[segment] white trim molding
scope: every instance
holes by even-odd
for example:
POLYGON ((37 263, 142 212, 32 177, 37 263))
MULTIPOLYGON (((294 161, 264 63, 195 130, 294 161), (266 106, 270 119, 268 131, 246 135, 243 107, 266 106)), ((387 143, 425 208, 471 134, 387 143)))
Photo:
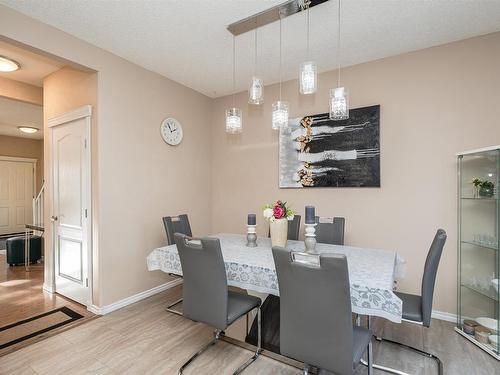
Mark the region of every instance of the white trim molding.
POLYGON ((14 157, 6 156, 1 156, 0 154, 0 160, 3 161, 22 162, 34 163, 35 164, 37 163, 38 159, 32 158, 14 157))
POLYGON ((183 283, 182 278, 178 278, 153 288, 123 299, 106 306, 100 307, 93 305, 89 306, 87 309, 91 312, 98 315, 105 315, 122 308, 164 291, 172 288, 183 283))
POLYGON ((451 322, 456 323, 457 321, 457 315, 451 313, 438 311, 433 309, 431 317, 435 319, 451 322))
POLYGON ((43 291, 53 294, 55 293, 55 289, 54 286, 46 283, 44 283, 42 288, 43 290, 43 291))
POLYGON ((48 119, 48 127, 52 127, 73 121, 81 118, 90 117, 92 113, 92 105, 85 105, 74 110, 58 116, 48 119))

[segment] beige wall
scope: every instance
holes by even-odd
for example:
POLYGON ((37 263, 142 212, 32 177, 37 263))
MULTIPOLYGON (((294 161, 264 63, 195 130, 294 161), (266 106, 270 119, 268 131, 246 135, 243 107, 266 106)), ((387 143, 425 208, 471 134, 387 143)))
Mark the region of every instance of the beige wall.
MULTIPOLYGON (((231 103, 230 97, 212 100, 185 87, 139 67, 60 31, 0 6, 0 34, 95 70, 98 89, 93 151, 94 163, 94 222, 94 242, 95 266, 101 276, 94 289, 94 304, 103 306, 159 285, 169 278, 160 272, 147 272, 145 258, 151 249, 166 242, 160 218, 169 213, 186 212, 190 215, 194 232, 200 235, 220 231, 244 232, 246 212, 260 212, 261 205, 278 198, 285 199, 301 213, 305 204, 315 204, 320 215, 341 215, 347 218, 347 244, 398 250, 408 260, 407 275, 400 288, 412 292, 418 292, 425 256, 436 227, 446 228, 449 238, 439 271, 435 309, 455 312, 456 280, 456 166, 454 154, 458 151, 500 143, 500 128, 495 110, 500 100, 500 33, 360 65, 343 70, 343 81, 350 91, 352 107, 381 104, 381 189, 336 189, 278 190, 277 134, 270 129, 271 103, 277 96, 277 85, 266 87, 266 104, 255 108, 246 105, 246 92, 237 96, 238 103, 244 110, 244 134, 235 137, 224 134, 224 111, 231 103), (184 126, 185 139, 178 148, 165 145, 159 135, 159 123, 167 116, 176 117, 184 126)), ((291 102, 292 116, 327 112, 328 89, 335 86, 336 72, 328 72, 319 77, 319 92, 313 97, 299 97, 296 80, 284 84, 284 98, 291 102)), ((264 234, 267 229, 260 218, 259 233, 264 234)), ((72 104, 59 110, 70 110, 72 104)))
POLYGON ((37 159, 36 178, 36 191, 36 195, 41 188, 44 176, 43 155, 43 147, 44 143, 43 140, 15 137, 0 135, 0 156, 31 158, 37 159))
POLYGON ((147 272, 145 257, 152 249, 166 242, 161 221, 162 215, 186 212, 191 216, 194 233, 205 234, 210 232, 211 204, 210 165, 210 125, 212 100, 194 91, 154 73, 150 72, 114 55, 5 7, 0 5, 0 35, 88 67, 97 71, 97 138, 92 150, 98 155, 96 177, 97 185, 93 191, 94 204, 98 202, 99 211, 94 213, 95 233, 94 249, 97 259, 96 270, 101 276, 94 289, 94 305, 104 306, 159 285, 170 279, 162 272, 147 272), (168 146, 161 140, 159 130, 160 122, 169 115, 177 118, 184 127, 184 141, 177 147, 168 146))
POLYGON ((0 77, 0 96, 2 96, 21 101, 33 104, 39 105, 43 105, 43 89, 39 87, 18 81, 13 80, 2 77, 0 77))
MULTIPOLYGON (((244 110, 244 133, 240 136, 229 136, 224 133, 224 110, 231 105, 231 97, 217 99, 214 104, 212 126, 212 219, 214 232, 244 232, 246 212, 260 212, 262 204, 278 199, 285 200, 302 215, 306 204, 316 205, 318 215, 346 216, 346 243, 352 245, 397 250, 407 261, 407 276, 400 284, 401 290, 418 293, 426 254, 435 231, 440 226, 448 231, 448 239, 438 274, 434 309, 447 312, 456 312, 456 152, 500 143, 500 124, 498 120, 498 106, 500 102, 500 33, 481 37, 351 67, 342 71, 342 81, 349 90, 352 108, 377 104, 381 104, 381 188, 356 188, 278 189, 278 134, 271 130, 271 104, 278 96, 277 84, 266 88, 266 104, 258 108, 246 104, 246 93, 237 95, 237 105, 244 110)), ((285 82, 283 99, 290 101, 291 117, 328 112, 328 89, 336 86, 336 72, 329 72, 318 76, 319 91, 314 97, 300 97, 297 81, 285 82)), ((258 233, 266 234, 267 226, 262 218, 258 222, 258 233)))

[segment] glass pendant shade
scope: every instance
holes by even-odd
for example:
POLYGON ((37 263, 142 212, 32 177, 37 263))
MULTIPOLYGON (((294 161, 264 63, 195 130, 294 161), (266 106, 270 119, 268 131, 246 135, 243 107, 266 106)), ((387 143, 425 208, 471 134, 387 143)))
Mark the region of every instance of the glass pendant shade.
POLYGON ((249 89, 249 96, 248 103, 258 105, 263 103, 264 99, 263 95, 264 91, 263 81, 260 77, 253 76, 251 82, 249 89))
POLYGON ((237 134, 242 132, 242 111, 238 108, 233 108, 226 110, 226 132, 232 134, 237 134))
POLYGON ((330 119, 335 120, 344 120, 349 118, 349 101, 348 94, 344 87, 338 87, 330 90, 330 96, 329 115, 330 119))
POLYGON ((272 129, 277 130, 288 127, 289 110, 289 106, 287 102, 279 101, 272 104, 272 129))
POLYGON ((314 94, 317 90, 317 68, 315 62, 311 61, 303 62, 300 67, 300 94, 314 94))

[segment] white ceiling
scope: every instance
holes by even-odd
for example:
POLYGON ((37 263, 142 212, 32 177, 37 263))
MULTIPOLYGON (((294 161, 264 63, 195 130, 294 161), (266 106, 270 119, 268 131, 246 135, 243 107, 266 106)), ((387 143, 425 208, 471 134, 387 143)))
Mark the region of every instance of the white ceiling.
MULTIPOLYGON (((225 29, 228 24, 280 3, 285 0, 151 0, 147 1, 133 0, 124 1, 80 0, 65 1, 55 0, 0 0, 4 4, 76 36, 146 68, 156 72, 212 97, 222 96, 231 92, 232 35, 225 29)), ((412 0, 345 0, 342 4, 342 65, 347 66, 493 32, 500 31, 500 0, 436 0, 432 1, 412 0)), ((331 70, 337 66, 335 42, 337 25, 336 18, 337 1, 332 0, 311 9, 311 57, 317 61, 319 71, 331 70)), ((305 57, 305 18, 303 13, 284 19, 283 26, 284 79, 297 78, 299 64, 305 57)), ((279 78, 278 57, 278 22, 259 29, 260 72, 267 84, 277 82, 279 78)), ((248 33, 237 37, 237 91, 246 90, 253 67, 253 33, 248 33)))
POLYGON ((43 78, 61 68, 63 64, 56 61, 15 46, 2 41, 0 41, 0 56, 4 56, 14 60, 22 66, 19 70, 12 72, 0 72, 0 76, 6 78, 19 81, 37 86, 42 87, 43 83, 43 78))
POLYGON ((43 131, 31 134, 24 133, 17 129, 18 126, 28 126, 35 127, 39 129, 43 129, 43 111, 41 106, 36 105, 0 97, 0 134, 3 135, 18 137, 39 139, 43 139, 43 131))

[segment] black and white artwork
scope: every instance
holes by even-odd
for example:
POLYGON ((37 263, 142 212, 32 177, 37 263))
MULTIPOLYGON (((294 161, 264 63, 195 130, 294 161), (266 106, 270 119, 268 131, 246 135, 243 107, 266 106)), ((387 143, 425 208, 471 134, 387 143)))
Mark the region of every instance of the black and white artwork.
POLYGON ((279 145, 279 188, 330 187, 380 187, 380 105, 351 109, 349 119, 338 121, 331 120, 328 113, 302 117, 290 120, 288 128, 281 130, 279 145))

